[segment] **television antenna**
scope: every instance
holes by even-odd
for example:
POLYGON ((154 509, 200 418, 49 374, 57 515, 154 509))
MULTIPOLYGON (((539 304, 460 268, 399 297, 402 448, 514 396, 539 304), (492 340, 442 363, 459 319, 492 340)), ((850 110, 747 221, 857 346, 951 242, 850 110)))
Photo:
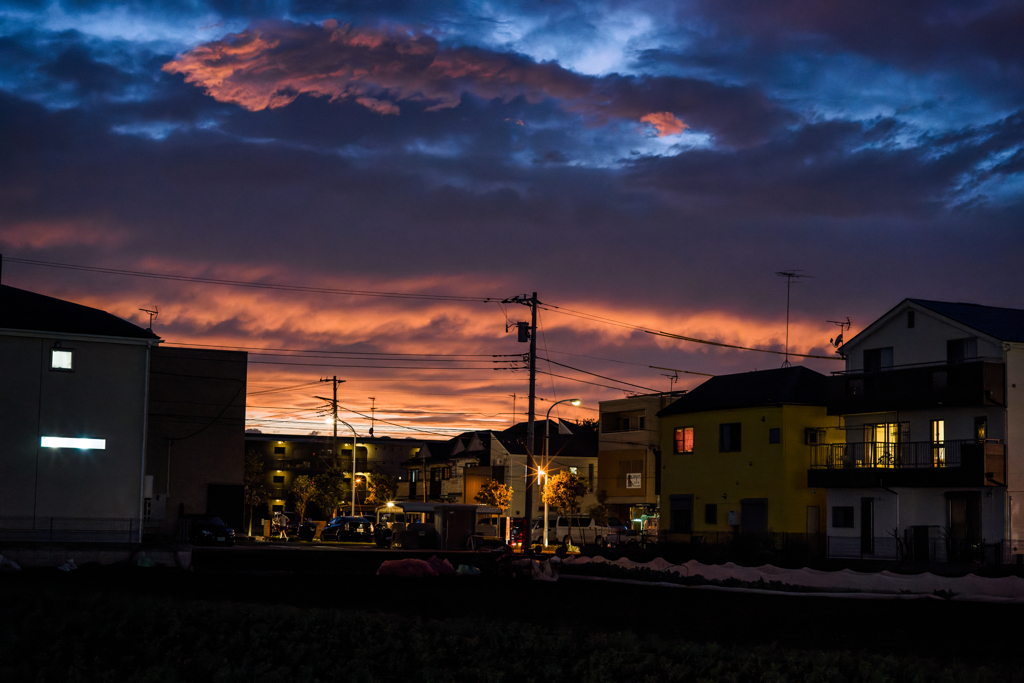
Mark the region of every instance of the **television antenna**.
POLYGON ((157 319, 159 314, 158 305, 155 305, 153 310, 141 308, 137 309, 148 314, 149 316, 149 325, 148 329, 152 332, 152 325, 153 321, 157 319))
POLYGON ((785 277, 787 281, 787 300, 786 323, 786 346, 785 350, 786 354, 782 367, 791 367, 791 363, 788 360, 789 336, 790 302, 790 290, 792 282, 801 278, 811 277, 812 276, 802 275, 800 270, 783 271, 776 272, 776 276, 785 277))
POLYGON ((841 354, 841 347, 844 342, 843 337, 846 330, 850 329, 851 323, 849 317, 846 317, 845 321, 835 321, 829 320, 828 322, 839 326, 840 330, 839 334, 834 339, 830 338, 830 344, 841 354))
POLYGON ((669 394, 673 393, 674 383, 678 381, 679 377, 677 372, 672 373, 671 375, 663 373, 662 372, 662 376, 668 377, 670 383, 670 387, 669 394))

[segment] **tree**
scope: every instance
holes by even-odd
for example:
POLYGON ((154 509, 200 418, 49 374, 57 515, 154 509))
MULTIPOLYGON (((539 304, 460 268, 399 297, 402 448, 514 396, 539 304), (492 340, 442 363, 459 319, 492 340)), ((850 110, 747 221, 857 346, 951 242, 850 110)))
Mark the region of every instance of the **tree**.
POLYGON ((608 495, 606 490, 602 490, 597 493, 597 504, 587 508, 587 513, 599 526, 607 526, 608 522, 609 512, 605 504, 607 500, 608 495))
POLYGON ((381 505, 393 500, 397 492, 397 480, 383 473, 377 472, 373 472, 368 475, 367 486, 367 494, 365 501, 369 503, 376 503, 381 505))
POLYGON ((511 487, 500 483, 493 479, 489 479, 481 488, 474 498, 478 503, 498 508, 505 511, 510 505, 512 499, 513 491, 511 487))
MULTIPOLYGON (((587 491, 587 483, 577 475, 566 469, 550 477, 544 489, 542 501, 556 508, 559 514, 568 517, 578 513, 581 500, 587 491)), ((571 533, 572 525, 569 524, 569 542, 572 542, 571 533)))
POLYGON ((248 535, 252 536, 252 518, 254 508, 267 502, 270 496, 265 484, 266 464, 262 455, 254 450, 248 450, 245 456, 243 476, 244 490, 244 503, 248 511, 248 535))
POLYGON ((599 426, 599 420, 595 418, 584 418, 575 421, 577 425, 584 427, 591 428, 596 430, 599 426))
POLYGON ((300 524, 305 520, 305 515, 307 507, 311 499, 316 495, 317 489, 317 484, 315 479, 306 475, 301 475, 296 477, 293 483, 292 490, 295 500, 295 511, 299 514, 300 524))
POLYGON ((349 489, 345 479, 346 472, 342 466, 332 466, 323 474, 318 477, 316 489, 313 499, 323 511, 329 513, 330 517, 336 516, 338 509, 342 507, 346 501, 349 489))

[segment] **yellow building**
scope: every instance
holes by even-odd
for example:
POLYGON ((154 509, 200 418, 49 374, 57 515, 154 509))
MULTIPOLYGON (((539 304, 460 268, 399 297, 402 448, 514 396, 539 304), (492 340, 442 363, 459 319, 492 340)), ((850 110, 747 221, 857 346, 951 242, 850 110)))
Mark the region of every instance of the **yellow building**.
POLYGON ((732 532, 781 532, 817 535, 825 533, 826 490, 808 488, 807 473, 811 445, 830 439, 825 427, 838 425, 837 418, 826 416, 826 377, 804 367, 795 367, 714 377, 660 411, 662 466, 661 528, 666 540, 685 541, 692 535, 712 536, 732 532))

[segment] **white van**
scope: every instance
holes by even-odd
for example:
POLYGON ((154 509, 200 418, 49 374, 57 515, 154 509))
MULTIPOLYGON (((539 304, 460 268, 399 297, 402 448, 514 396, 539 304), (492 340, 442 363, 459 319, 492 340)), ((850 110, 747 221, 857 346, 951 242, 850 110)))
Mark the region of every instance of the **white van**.
MULTIPOLYGON (((549 544, 559 544, 567 542, 571 533, 572 541, 574 545, 584 544, 602 546, 619 543, 626 528, 617 518, 610 517, 607 525, 599 525, 593 518, 583 515, 576 515, 571 517, 557 516, 549 516, 548 523, 549 529, 548 538, 549 544)), ((535 522, 531 537, 533 543, 543 542, 543 517, 535 522)))

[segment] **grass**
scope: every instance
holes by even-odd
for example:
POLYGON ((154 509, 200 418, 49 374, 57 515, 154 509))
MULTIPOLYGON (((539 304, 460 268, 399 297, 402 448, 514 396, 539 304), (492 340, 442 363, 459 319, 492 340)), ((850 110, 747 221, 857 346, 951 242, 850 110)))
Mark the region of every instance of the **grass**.
MULTIPOLYGON (((386 613, 386 598, 379 609, 349 610, 153 594, 55 577, 52 581, 11 581, 0 587, 0 675, 1 681, 192 681, 233 682, 422 681, 426 682, 501 681, 717 682, 951 682, 1024 682, 1024 666, 1016 657, 995 666, 915 656, 802 650, 773 644, 725 644, 610 630, 598 631, 572 621, 568 626, 527 624, 503 618, 496 598, 492 617, 438 618, 386 613)), ((442 585, 409 580, 399 600, 442 585)), ((284 579, 268 577, 267 588, 273 591, 284 579)))

